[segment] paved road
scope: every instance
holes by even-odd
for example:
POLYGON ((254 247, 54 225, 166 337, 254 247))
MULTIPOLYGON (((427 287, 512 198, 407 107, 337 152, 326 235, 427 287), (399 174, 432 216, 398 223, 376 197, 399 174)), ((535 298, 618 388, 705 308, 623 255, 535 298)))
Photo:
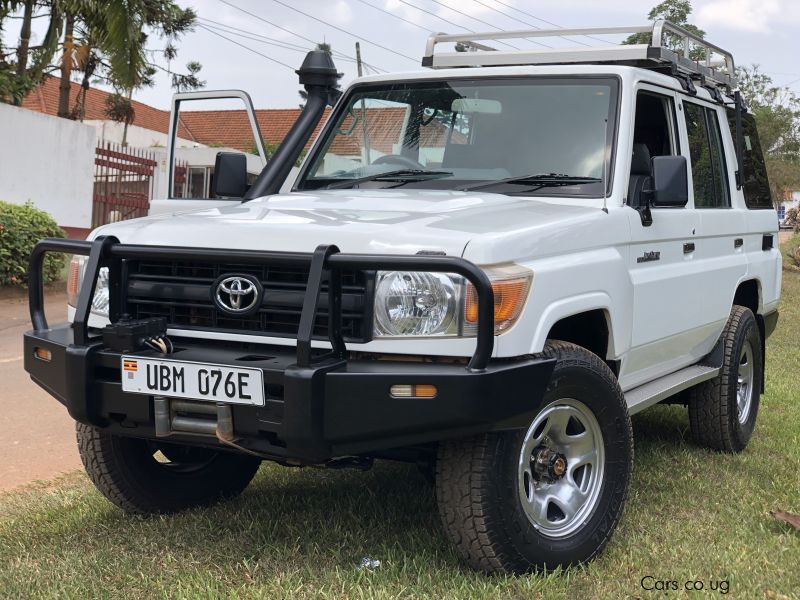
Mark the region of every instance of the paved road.
MULTIPOLYGON (((0 409, 2 428, 0 432, 0 492, 30 481, 49 478, 81 467, 74 436, 74 425, 65 408, 32 382, 23 368, 22 333, 30 327, 27 302, 23 296, 5 294, 0 299, 0 409)), ((54 323, 66 319, 66 296, 62 293, 47 293, 46 308, 48 319, 54 323)))

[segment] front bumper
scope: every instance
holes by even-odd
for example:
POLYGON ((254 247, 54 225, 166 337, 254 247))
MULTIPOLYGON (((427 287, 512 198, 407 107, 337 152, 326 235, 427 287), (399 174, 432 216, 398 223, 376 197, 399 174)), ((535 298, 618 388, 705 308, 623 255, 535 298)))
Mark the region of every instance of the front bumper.
MULTIPOLYGON (((327 358, 312 360, 308 366, 298 366, 294 349, 274 346, 237 347, 208 341, 174 339, 181 351, 168 355, 170 359, 262 368, 264 375, 266 406, 217 406, 232 418, 233 438, 237 446, 275 460, 311 464, 342 456, 363 455, 479 433, 525 426, 529 423, 552 374, 554 360, 534 358, 491 361, 483 370, 469 370, 464 364, 327 358), (390 393, 390 386, 398 384, 434 384, 439 392, 434 398, 395 398, 390 393), (254 351, 263 359, 252 361, 254 351)), ((156 424, 158 397, 122 392, 120 354, 104 347, 101 341, 76 343, 74 328, 67 323, 44 330, 33 330, 24 335, 24 364, 32 379, 66 406, 72 418, 119 434, 154 439, 162 435, 156 424), (37 349, 48 349, 51 358, 47 362, 37 357, 37 349)), ((214 432, 213 403, 197 403, 198 412, 212 413, 208 434, 169 431, 169 441, 225 447, 226 443, 214 432)), ((152 350, 133 353, 145 357, 163 357, 152 350)))
MULTIPOLYGON (((494 338, 494 297, 490 281, 479 267, 458 257, 341 254, 335 246, 323 245, 310 254, 152 246, 126 245, 111 237, 99 237, 90 243, 45 238, 32 251, 29 269, 30 310, 33 330, 24 335, 25 367, 32 379, 65 405, 74 419, 124 435, 206 445, 230 446, 276 460, 304 464, 320 463, 336 457, 363 455, 490 431, 527 425, 551 377, 555 361, 546 359, 491 360, 494 338), (204 340, 174 339, 181 350, 169 355, 169 359, 261 368, 264 378, 266 405, 257 407, 187 401, 122 392, 120 356, 89 330, 88 321, 98 273, 103 266, 109 269, 110 321, 115 324, 120 318, 127 260, 188 258, 201 263, 219 261, 250 265, 296 265, 309 270, 295 348, 237 344, 204 340), (466 364, 352 359, 342 338, 342 269, 446 272, 462 275, 474 286, 478 297, 478 320, 475 352, 466 364), (42 264, 48 251, 88 255, 85 275, 72 324, 49 327, 43 311, 42 264), (328 333, 331 351, 323 354, 312 349, 311 342, 326 277, 328 333), (434 398, 395 398, 389 389, 396 384, 424 384, 436 386, 438 392, 434 398)), ((152 349, 124 353, 157 357, 152 349)))

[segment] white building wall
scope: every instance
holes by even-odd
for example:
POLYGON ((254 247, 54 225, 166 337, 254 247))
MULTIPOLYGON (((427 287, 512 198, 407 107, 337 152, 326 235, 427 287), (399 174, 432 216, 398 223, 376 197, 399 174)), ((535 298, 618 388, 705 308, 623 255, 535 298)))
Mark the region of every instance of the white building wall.
POLYGON ((86 228, 91 227, 95 147, 95 130, 92 126, 0 103, 0 200, 20 204, 30 200, 39 208, 51 214, 60 226, 86 228))
MULTIPOLYGON (((151 148, 166 147, 169 138, 167 134, 134 125, 129 125, 126 139, 129 146, 139 148, 151 148)), ((122 143, 124 128, 124 124, 108 120, 87 120, 83 122, 90 125, 97 129, 97 140, 106 142, 122 143)), ((192 148, 205 146, 194 141, 178 138, 178 147, 192 148)))

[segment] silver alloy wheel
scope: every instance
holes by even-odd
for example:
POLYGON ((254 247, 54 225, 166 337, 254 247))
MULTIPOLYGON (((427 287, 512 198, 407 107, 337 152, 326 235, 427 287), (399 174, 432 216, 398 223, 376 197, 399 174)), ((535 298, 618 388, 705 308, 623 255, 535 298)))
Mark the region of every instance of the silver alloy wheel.
POLYGON ((753 395, 754 375, 753 354, 752 347, 749 341, 745 341, 741 350, 739 360, 737 378, 737 396, 738 418, 739 422, 743 424, 747 421, 751 408, 753 395))
POLYGON ((543 535, 553 538, 562 538, 572 534, 585 523, 597 503, 603 483, 605 463, 602 431, 594 414, 586 405, 576 399, 564 398, 548 404, 537 416, 526 433, 519 458, 518 479, 519 496, 524 512, 534 527, 543 535), (561 475, 550 480, 537 476, 536 457, 543 452, 554 453, 566 460, 566 467, 561 475))

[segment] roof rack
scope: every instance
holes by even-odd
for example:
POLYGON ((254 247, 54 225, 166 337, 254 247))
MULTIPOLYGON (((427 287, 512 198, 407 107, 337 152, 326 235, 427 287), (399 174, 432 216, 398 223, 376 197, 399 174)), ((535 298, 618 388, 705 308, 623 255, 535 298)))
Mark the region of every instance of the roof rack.
POLYGON ((624 27, 539 29, 460 34, 433 33, 428 39, 422 66, 433 68, 524 65, 579 64, 626 64, 647 68, 668 69, 671 74, 700 80, 703 85, 724 88, 729 92, 736 88, 735 64, 732 54, 681 27, 664 20, 657 20, 652 25, 624 27), (555 37, 635 34, 652 33, 649 43, 625 45, 580 46, 510 51, 500 51, 475 41, 521 38, 551 38, 555 37), (466 51, 436 52, 436 45, 449 42, 455 43, 466 51))

